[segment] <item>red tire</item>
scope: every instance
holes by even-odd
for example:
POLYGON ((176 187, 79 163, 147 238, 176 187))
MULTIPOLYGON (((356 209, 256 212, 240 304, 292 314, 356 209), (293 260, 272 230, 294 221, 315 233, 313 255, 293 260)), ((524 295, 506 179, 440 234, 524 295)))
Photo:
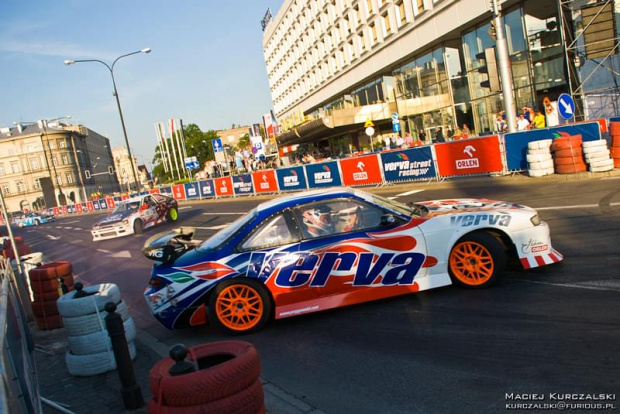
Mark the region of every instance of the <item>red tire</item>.
MULTIPOLYGON (((58 279, 54 279, 50 280, 36 281, 31 281, 31 288, 35 295, 38 293, 47 293, 57 291, 59 284, 58 279)), ((74 283, 74 279, 72 275, 62 277, 64 278, 64 283, 70 288, 72 288, 74 283)))
POLYGON ((38 293, 34 292, 34 301, 41 302, 51 301, 55 301, 58 299, 59 295, 57 290, 53 292, 38 293))
POLYGON ((555 172, 559 174, 570 174, 579 172, 583 172, 587 171, 587 166, 584 164, 576 164, 574 165, 556 165, 555 168, 555 172))
POLYGON ((53 316, 44 317, 34 317, 38 328, 42 330, 50 330, 57 329, 62 327, 62 319, 58 314, 53 316))
POLYGON ((609 129, 610 135, 615 136, 620 136, 620 122, 611 122, 609 126, 609 129))
POLYGON ((565 136, 554 138, 551 148, 553 150, 565 148, 570 148, 568 147, 574 148, 581 147, 583 140, 581 135, 575 135, 571 136, 565 136))
POLYGON ((562 149, 556 150, 553 154, 555 158, 566 157, 576 157, 581 158, 583 155, 583 151, 581 147, 577 147, 579 148, 572 148, 562 149))
POLYGON ((579 157, 556 157, 554 160, 554 165, 581 165, 581 164, 585 165, 583 158, 579 157))
POLYGON ((31 281, 38 280, 48 280, 55 279, 59 277, 64 277, 72 274, 73 269, 71 263, 66 261, 60 261, 56 262, 52 262, 30 269, 29 276, 31 281))
POLYGON ((611 154, 612 158, 616 159, 620 158, 620 146, 615 146, 611 148, 611 154))
POLYGON ((149 376, 149 381, 152 394, 157 402, 170 407, 177 407, 194 406, 209 403, 233 395, 250 386, 260 376, 260 362, 258 353, 252 344, 241 341, 221 341, 194 346, 191 350, 195 356, 199 369, 198 371, 173 377, 168 372, 175 362, 170 356, 158 362, 151 370, 149 376))
POLYGON ((149 414, 203 414, 207 413, 212 414, 258 414, 264 411, 264 394, 262 386, 257 378, 249 386, 237 393, 221 399, 207 403, 180 407, 161 405, 153 398, 149 399, 149 405, 148 410, 149 414))
POLYGON ((620 136, 615 136, 613 137, 612 138, 612 147, 620 147, 620 136))
POLYGON ((39 317, 44 317, 60 315, 59 314, 58 308, 55 300, 51 301, 42 302, 36 301, 31 303, 34 316, 39 317))
POLYGON ((614 158, 614 167, 616 168, 620 168, 620 159, 616 158, 615 160, 614 158))

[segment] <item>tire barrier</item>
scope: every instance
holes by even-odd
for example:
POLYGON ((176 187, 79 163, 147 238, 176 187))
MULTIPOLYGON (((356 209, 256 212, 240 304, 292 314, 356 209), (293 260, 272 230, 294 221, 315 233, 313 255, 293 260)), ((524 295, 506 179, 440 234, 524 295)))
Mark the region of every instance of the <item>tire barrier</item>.
POLYGON ((615 168, 620 168, 620 122, 610 122, 611 148, 611 154, 615 168))
MULTIPOLYGON (((35 300, 33 291, 30 282, 29 271, 34 268, 39 267, 45 262, 42 252, 34 252, 24 256, 20 256, 20 261, 22 265, 24 273, 26 276, 25 278, 31 303, 35 300)), ((11 261, 14 270, 16 272, 17 266, 15 261, 11 261)), ((53 299, 51 296, 43 300, 49 300, 53 299)))
POLYGON ((171 348, 170 357, 164 359, 155 364, 149 373, 149 381, 152 397, 149 401, 149 413, 202 413, 206 412, 219 414, 232 413, 241 413, 254 414, 264 412, 264 393, 259 381, 260 363, 258 352, 251 343, 233 340, 202 344, 189 349, 177 344, 171 348), (187 359, 188 350, 191 358, 187 359))
MULTIPOLYGON (((26 244, 21 236, 15 236, 14 239, 16 246, 17 252, 20 257, 32 253, 30 247, 26 244)), ((15 255, 12 244, 10 239, 6 238, 3 243, 3 252, 2 250, 3 257, 7 258, 11 260, 15 260, 15 255)))
POLYGON ((596 172, 602 172, 609 171, 614 169, 614 162, 611 157, 611 153, 607 146, 606 140, 602 139, 601 140, 589 141, 583 143, 583 152, 586 163, 588 166, 589 171, 596 172))
POLYGON ((528 175, 532 177, 540 177, 552 174, 554 173, 554 166, 553 159, 550 148, 553 141, 552 139, 547 139, 545 140, 541 140, 529 142, 526 157, 528 164, 528 175))
POLYGON ((136 328, 133 320, 130 316, 126 304, 122 301, 119 288, 114 284, 109 283, 84 287, 79 281, 75 286, 75 290, 57 299, 57 304, 59 312, 68 335, 67 342, 66 364, 71 375, 78 376, 92 376, 118 369, 110 338, 106 326, 105 318, 108 314, 104 308, 106 304, 110 302, 116 305, 116 310, 123 322, 123 326, 131 360, 136 357, 136 350, 134 342, 136 335, 136 328))
POLYGON ((71 263, 66 261, 56 261, 31 268, 28 272, 28 277, 33 300, 32 301, 32 308, 38 328, 44 330, 49 330, 63 327, 57 303, 58 298, 63 294, 62 287, 63 283, 69 291, 72 289, 74 283, 72 274, 73 268, 71 263))
POLYGON ((584 161, 583 157, 582 142, 582 135, 574 135, 572 136, 563 136, 554 139, 551 145, 551 149, 553 153, 555 172, 559 174, 569 174, 587 171, 587 166, 584 161))

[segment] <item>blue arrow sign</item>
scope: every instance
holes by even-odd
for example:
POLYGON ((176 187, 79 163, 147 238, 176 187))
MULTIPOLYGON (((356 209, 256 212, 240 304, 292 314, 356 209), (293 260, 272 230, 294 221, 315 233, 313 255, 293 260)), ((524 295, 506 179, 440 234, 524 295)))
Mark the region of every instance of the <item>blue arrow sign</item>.
POLYGON ((218 139, 212 139, 212 144, 214 152, 222 152, 223 150, 222 142, 220 138, 216 138, 218 139))
POLYGON ((575 105, 573 98, 569 95, 564 93, 559 96, 558 101, 558 106, 557 104, 558 111, 561 117, 568 120, 574 117, 575 105))

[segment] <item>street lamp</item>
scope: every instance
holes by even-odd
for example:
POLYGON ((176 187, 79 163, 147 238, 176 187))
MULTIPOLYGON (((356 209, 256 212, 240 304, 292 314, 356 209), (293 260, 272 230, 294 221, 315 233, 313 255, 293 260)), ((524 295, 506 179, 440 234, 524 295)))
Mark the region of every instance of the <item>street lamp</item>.
POLYGON ((139 191, 139 182, 138 182, 136 169, 133 160, 127 134, 120 102, 113 72, 116 62, 125 57, 140 53, 151 53, 151 48, 145 48, 140 50, 120 56, 113 61, 112 65, 109 65, 101 60, 96 59, 74 60, 65 60, 64 64, 69 66, 76 63, 91 62, 97 62, 102 64, 107 67, 111 75, 114 89, 113 95, 115 96, 117 104, 121 122, 129 158, 132 168, 133 177, 138 191, 139 191))

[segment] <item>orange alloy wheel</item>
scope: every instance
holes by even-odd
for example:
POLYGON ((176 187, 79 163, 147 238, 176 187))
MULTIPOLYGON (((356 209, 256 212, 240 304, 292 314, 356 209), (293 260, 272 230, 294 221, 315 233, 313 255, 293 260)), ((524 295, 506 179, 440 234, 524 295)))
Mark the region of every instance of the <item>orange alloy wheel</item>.
POLYGON ((231 280, 232 283, 225 283, 219 287, 214 296, 214 300, 212 308, 214 315, 219 323, 228 333, 237 334, 247 333, 258 330, 266 323, 271 307, 268 297, 260 283, 252 280, 231 280))
POLYGON ((453 281, 464 286, 472 288, 480 288, 489 286, 494 283, 506 264, 506 254, 500 242, 491 235, 487 233, 473 233, 465 237, 454 246, 449 257, 449 271, 453 281))

